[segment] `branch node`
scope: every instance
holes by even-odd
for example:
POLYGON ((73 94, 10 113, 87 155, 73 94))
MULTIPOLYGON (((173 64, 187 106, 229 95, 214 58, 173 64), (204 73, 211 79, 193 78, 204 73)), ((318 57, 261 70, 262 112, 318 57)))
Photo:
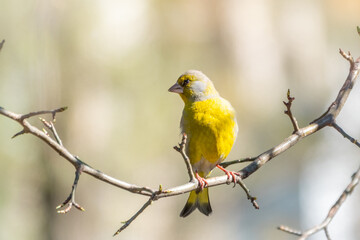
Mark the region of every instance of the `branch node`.
POLYGON ((332 102, 328 108, 322 115, 311 122, 308 124, 312 124, 326 116, 330 111, 332 107, 336 105, 335 101, 333 102, 332 102))
POLYGON ((348 62, 349 60, 349 62, 351 66, 352 69, 354 65, 354 60, 349 50, 348 53, 345 53, 340 47, 339 52, 348 62))

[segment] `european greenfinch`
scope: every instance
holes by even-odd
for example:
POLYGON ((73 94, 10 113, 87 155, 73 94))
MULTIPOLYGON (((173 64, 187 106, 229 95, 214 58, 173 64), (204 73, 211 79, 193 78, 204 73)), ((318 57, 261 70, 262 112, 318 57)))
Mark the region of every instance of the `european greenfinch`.
POLYGON ((212 211, 209 198, 206 178, 216 166, 225 172, 229 178, 235 182, 235 178, 236 172, 228 171, 218 165, 226 158, 231 150, 236 139, 238 128, 234 109, 228 101, 221 97, 215 88, 212 82, 206 75, 199 71, 195 70, 189 70, 180 76, 177 81, 168 91, 179 94, 185 104, 183 111, 180 125, 182 134, 187 134, 186 153, 189 159, 196 177, 200 185, 200 191, 191 191, 188 199, 180 215, 182 217, 186 217, 197 208, 202 213, 208 216, 212 211))

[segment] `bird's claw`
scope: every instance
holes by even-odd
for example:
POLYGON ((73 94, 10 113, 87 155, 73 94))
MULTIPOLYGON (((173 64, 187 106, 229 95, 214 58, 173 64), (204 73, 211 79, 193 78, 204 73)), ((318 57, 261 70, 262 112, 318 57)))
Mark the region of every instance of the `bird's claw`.
POLYGON ((196 179, 197 179, 199 183, 200 191, 202 191, 204 187, 207 187, 208 185, 208 183, 205 179, 205 178, 200 177, 198 173, 196 171, 196 179))
POLYGON ((227 175, 228 179, 228 181, 232 182, 234 183, 234 187, 235 187, 237 182, 236 177, 237 176, 241 177, 239 176, 241 175, 237 172, 227 170, 219 165, 216 166, 221 170, 227 175))

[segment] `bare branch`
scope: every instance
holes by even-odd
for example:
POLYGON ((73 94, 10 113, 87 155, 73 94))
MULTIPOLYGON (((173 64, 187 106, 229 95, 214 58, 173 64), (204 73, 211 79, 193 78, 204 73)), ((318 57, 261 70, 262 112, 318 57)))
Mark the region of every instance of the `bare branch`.
POLYGON ((19 132, 15 134, 11 137, 12 139, 16 137, 26 133, 25 130, 23 130, 19 131, 19 132))
POLYGON ((188 172, 190 178, 190 182, 197 182, 189 159, 185 152, 185 148, 187 139, 187 137, 186 133, 183 133, 183 135, 181 143, 179 143, 179 146, 174 146, 174 149, 179 152, 182 156, 185 162, 188 172))
POLYGON ((340 112, 348 97, 356 80, 359 73, 360 65, 360 57, 354 63, 350 54, 341 53, 350 63, 350 70, 349 74, 340 91, 336 99, 330 106, 326 114, 323 114, 321 118, 319 118, 311 123, 307 126, 299 129, 295 134, 293 134, 287 138, 281 143, 258 156, 253 162, 239 172, 241 175, 242 179, 246 178, 257 170, 273 158, 277 156, 293 146, 299 141, 304 138, 318 131, 324 127, 332 125, 340 112))
POLYGON ((26 119, 30 115, 34 116, 36 115, 48 113, 58 112, 57 110, 41 111, 24 115, 27 117, 23 117, 23 115, 11 112, 0 107, 0 115, 7 117, 16 121, 23 126, 25 133, 29 133, 41 139, 42 140, 69 162, 76 168, 82 167, 82 172, 86 173, 102 181, 106 182, 123 189, 131 192, 140 194, 148 196, 151 196, 155 190, 145 187, 138 186, 124 182, 120 180, 116 179, 105 174, 98 170, 94 169, 87 164, 79 160, 75 155, 70 153, 66 148, 55 141, 46 133, 31 125, 26 119))
POLYGON ((59 136, 54 125, 53 121, 47 122, 45 119, 41 118, 40 119, 40 120, 53 134, 57 143, 61 145, 62 146, 63 146, 62 141, 59 136))
POLYGON ((349 135, 338 125, 334 122, 332 125, 332 127, 336 129, 342 136, 343 134, 343 137, 348 139, 351 143, 353 143, 358 147, 360 147, 360 143, 355 139, 353 138, 349 135))
POLYGON ((347 60, 350 62, 351 66, 352 69, 354 62, 353 57, 352 57, 350 52, 346 53, 341 49, 339 49, 339 53, 347 60))
POLYGON ((226 168, 231 165, 241 163, 248 162, 252 162, 256 159, 258 158, 256 157, 249 157, 241 159, 237 160, 234 160, 220 163, 219 165, 223 167, 224 168, 226 168))
POLYGON ((37 115, 50 114, 52 115, 52 118, 54 122, 56 113, 59 113, 64 111, 67 110, 68 107, 62 107, 57 109, 51 110, 39 111, 35 112, 31 112, 27 114, 22 115, 21 117, 23 120, 37 115))
POLYGON ((122 223, 124 224, 112 235, 115 236, 121 232, 125 229, 141 214, 147 207, 151 205, 154 200, 154 196, 156 195, 151 196, 149 199, 134 215, 128 220, 122 223))
POLYGON ((300 236, 302 235, 302 232, 291 228, 287 226, 281 225, 278 228, 278 230, 284 231, 284 232, 295 235, 300 236))
MULTIPOLYGON (((183 136, 183 140, 175 149, 181 153, 187 165, 189 176, 191 181, 186 184, 163 190, 158 190, 143 186, 139 186, 122 181, 107 175, 104 173, 91 167, 87 164, 83 162, 63 146, 59 139, 54 140, 45 132, 40 130, 29 123, 27 118, 43 114, 51 114, 54 122, 56 113, 64 111, 67 108, 62 108, 46 111, 33 112, 26 114, 19 114, 8 111, 0 106, 0 114, 18 122, 24 129, 14 136, 26 133, 29 133, 41 139, 76 168, 100 180, 133 193, 149 196, 150 198, 144 205, 132 218, 127 221, 123 227, 118 230, 123 231, 131 222, 155 200, 166 197, 174 196, 198 189, 198 183, 195 179, 190 162, 185 153, 186 136, 183 136)), ((272 159, 290 148, 302 139, 314 133, 327 126, 334 126, 335 120, 346 101, 348 96, 351 91, 359 72, 360 58, 354 61, 351 55, 340 50, 341 55, 350 63, 350 72, 337 97, 324 114, 307 126, 299 128, 293 123, 294 128, 296 132, 288 137, 282 142, 261 154, 257 157, 247 166, 242 169, 238 172, 239 176, 236 177, 238 182, 248 177, 272 159)), ((333 207, 329 213, 330 218, 328 217, 326 221, 330 221, 348 195, 359 181, 359 170, 355 175, 352 182, 344 193, 333 207)), ((228 177, 225 175, 206 179, 209 187, 215 186, 228 183, 228 177)), ((75 177, 71 194, 67 200, 63 204, 75 205, 75 191, 80 174, 79 172, 75 177)), ((325 221, 325 225, 319 225, 311 231, 318 231, 317 229, 323 229, 329 224, 325 221)), ((48 127, 53 133, 56 139, 57 134, 53 125, 48 127)), ((234 161, 223 164, 226 166, 233 165, 234 161)), ((253 205, 255 200, 247 191, 248 198, 253 199, 253 205)), ((288 100, 292 101, 289 93, 288 100)), ((234 160, 237 162, 244 162, 241 160, 234 160)), ((247 188, 242 185, 245 191, 247 188)))
POLYGON ((328 230, 328 229, 326 226, 324 229, 325 235, 327 238, 327 240, 331 240, 328 230))
POLYGON ((115 232, 113 236, 117 235, 118 234, 128 227, 143 211, 155 201, 158 200, 158 194, 162 193, 163 191, 162 185, 159 185, 159 190, 153 193, 153 194, 149 199, 134 215, 128 220, 124 222, 123 221, 123 226, 122 226, 115 232))
POLYGON ((250 200, 255 209, 259 209, 259 206, 257 202, 256 201, 257 198, 252 196, 250 193, 250 191, 246 186, 245 184, 240 177, 237 179, 237 183, 242 187, 245 192, 247 196, 247 199, 250 200))
POLYGON ((56 207, 56 209, 58 209, 62 208, 66 205, 68 205, 68 207, 62 210, 59 210, 56 212, 64 214, 69 212, 71 210, 72 206, 75 206, 78 210, 85 211, 85 209, 75 202, 75 194, 77 186, 80 176, 81 172, 81 168, 77 168, 75 172, 75 177, 74 182, 72 186, 72 190, 68 197, 63 203, 56 207))
POLYGON ((2 40, 0 43, 0 50, 1 50, 5 42, 5 40, 2 40))
POLYGON ((295 99, 295 98, 290 96, 290 89, 288 89, 287 94, 287 96, 288 102, 283 101, 284 104, 287 108, 288 109, 283 112, 287 115, 288 115, 292 123, 294 129, 293 133, 295 133, 299 131, 299 127, 298 123, 296 119, 293 115, 291 109, 292 103, 295 99))

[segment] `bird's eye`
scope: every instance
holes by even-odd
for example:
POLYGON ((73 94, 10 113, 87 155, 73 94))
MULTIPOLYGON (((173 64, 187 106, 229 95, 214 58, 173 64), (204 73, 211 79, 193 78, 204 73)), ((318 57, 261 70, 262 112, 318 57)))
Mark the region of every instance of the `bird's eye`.
POLYGON ((187 79, 183 81, 182 86, 185 87, 189 82, 189 80, 187 79))

